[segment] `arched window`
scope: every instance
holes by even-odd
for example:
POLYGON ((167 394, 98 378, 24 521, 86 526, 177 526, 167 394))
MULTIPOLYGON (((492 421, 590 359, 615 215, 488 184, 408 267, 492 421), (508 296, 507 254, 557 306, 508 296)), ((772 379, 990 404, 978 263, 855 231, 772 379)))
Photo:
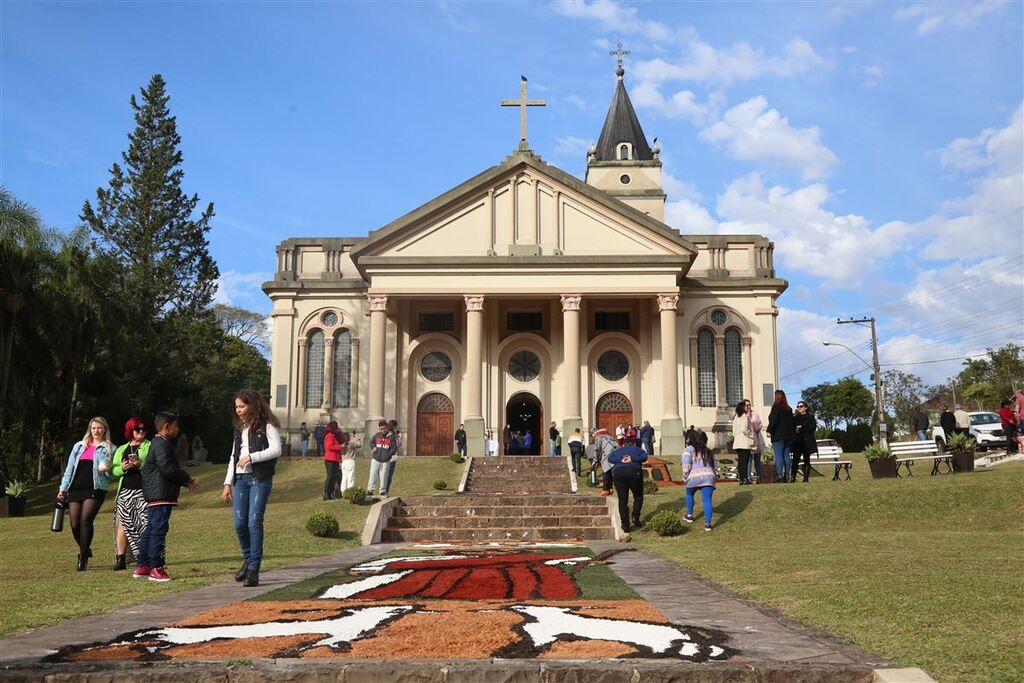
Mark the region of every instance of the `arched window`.
POLYGON ((351 332, 346 329, 341 329, 336 333, 334 347, 333 378, 332 394, 334 406, 343 408, 351 406, 351 383, 352 355, 351 332))
POLYGON ((729 405, 736 405, 743 397, 742 339, 739 331, 733 327, 725 332, 724 343, 725 377, 726 391, 726 400, 729 405))
POLYGON ((618 148, 618 160, 629 160, 630 156, 630 146, 626 143, 621 143, 618 148))
POLYGON ((309 334, 307 341, 305 401, 305 407, 320 407, 324 397, 325 345, 325 336, 322 330, 315 330, 309 334))
POLYGON ((716 391, 715 344, 713 333, 707 329, 701 329, 697 336, 697 368, 698 402, 701 407, 715 407, 717 402, 716 391))

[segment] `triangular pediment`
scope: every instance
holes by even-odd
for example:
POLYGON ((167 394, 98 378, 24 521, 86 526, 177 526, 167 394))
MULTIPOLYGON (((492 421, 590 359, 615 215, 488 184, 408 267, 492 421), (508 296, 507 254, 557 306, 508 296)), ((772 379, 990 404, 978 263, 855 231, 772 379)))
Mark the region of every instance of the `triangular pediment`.
POLYGON ((464 257, 517 256, 608 257, 677 257, 681 263, 691 263, 697 249, 677 231, 528 153, 519 153, 369 235, 353 247, 352 256, 358 265, 360 257, 447 259, 464 257))

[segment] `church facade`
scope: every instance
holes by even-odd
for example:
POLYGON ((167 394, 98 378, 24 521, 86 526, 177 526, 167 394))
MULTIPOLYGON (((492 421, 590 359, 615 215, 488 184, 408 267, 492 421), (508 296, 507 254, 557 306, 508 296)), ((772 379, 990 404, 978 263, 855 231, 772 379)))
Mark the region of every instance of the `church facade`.
POLYGON ((501 452, 503 427, 532 432, 535 453, 548 453, 548 426, 555 421, 565 440, 575 430, 649 421, 656 431, 655 452, 673 458, 682 452, 684 426, 696 425, 725 439, 731 407, 746 397, 765 415, 778 382, 776 300, 788 284, 774 273, 772 243, 761 235, 685 235, 664 223, 665 200, 658 147, 648 144, 626 90, 620 65, 612 102, 597 144, 589 150, 585 181, 548 164, 530 150, 525 138, 525 83, 522 142, 510 157, 363 238, 291 238, 278 245, 276 278, 262 286, 273 303, 271 402, 289 439, 297 443, 299 425, 336 420, 344 431, 374 433, 379 418, 397 419, 404 434, 404 455, 448 455, 454 451, 453 433, 464 423, 470 455, 483 455, 485 432, 494 432, 501 452))

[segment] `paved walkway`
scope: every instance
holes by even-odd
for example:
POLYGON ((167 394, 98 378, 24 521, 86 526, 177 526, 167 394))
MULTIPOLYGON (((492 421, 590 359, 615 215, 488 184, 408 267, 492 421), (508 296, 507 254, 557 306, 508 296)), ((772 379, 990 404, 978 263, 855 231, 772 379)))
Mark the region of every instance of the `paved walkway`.
MULTIPOLYGON (((769 671, 788 680, 871 680, 871 670, 889 666, 883 659, 857 650, 828 634, 809 629, 753 601, 743 599, 685 569, 645 551, 632 549, 610 558, 609 567, 672 622, 723 631, 731 638, 727 644, 740 652, 726 664, 693 665, 695 674, 704 671, 705 680, 758 680, 769 671), (709 679, 710 667, 716 671, 709 679)), ((19 669, 0 671, 0 679, 27 680, 24 675, 44 671, 33 666, 42 657, 68 645, 88 643, 111 638, 128 631, 172 623, 213 608, 242 600, 333 570, 342 565, 361 563, 401 546, 392 543, 351 549, 262 574, 260 588, 243 590, 234 581, 172 595, 104 614, 72 620, 0 639, 0 665, 19 669)), ((122 662, 97 664, 82 663, 47 666, 48 671, 78 672, 131 671, 132 667, 146 666, 151 674, 158 674, 153 666, 122 662)), ((329 673, 323 662, 304 663, 297 660, 269 660, 256 664, 278 674, 304 670, 316 681, 320 672, 329 673)), ((596 665, 595 674, 654 667, 665 674, 667 662, 632 660, 594 661, 579 666, 596 665)), ((499 667, 490 666, 489 672, 504 675, 552 668, 557 662, 502 661, 499 667)), ((345 663, 345 681, 361 671, 378 681, 383 669, 368 662, 345 663)), ((624 547, 619 542, 595 541, 588 544, 595 553, 624 547)), ((454 680, 447 665, 439 669, 436 663, 419 671, 445 671, 443 680, 454 680)), ((202 663, 168 663, 169 668, 179 667, 179 673, 202 663)), ((399 679, 400 661, 382 664, 399 679)), ((670 663, 678 673, 691 670, 677 662, 670 663)), ((476 680, 499 680, 490 675, 480 678, 482 669, 476 669, 476 680)), ((657 680, 692 680, 680 674, 657 680)), ((469 665, 465 662, 453 664, 456 668, 469 665)), ((481 661, 478 666, 489 667, 489 662, 481 661)), ((196 680, 209 678, 192 674, 196 680)))

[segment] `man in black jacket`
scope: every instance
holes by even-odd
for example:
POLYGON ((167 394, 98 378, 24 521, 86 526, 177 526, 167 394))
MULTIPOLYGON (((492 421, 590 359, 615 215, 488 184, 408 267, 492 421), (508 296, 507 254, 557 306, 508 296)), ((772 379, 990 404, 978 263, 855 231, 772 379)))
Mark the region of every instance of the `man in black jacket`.
POLYGON ((462 458, 467 457, 467 435, 464 429, 464 424, 460 423, 458 428, 454 434, 454 440, 457 451, 462 458))
POLYGON ((181 486, 186 486, 191 492, 199 491, 199 484, 182 469, 176 455, 173 443, 180 431, 177 415, 163 410, 156 414, 154 425, 157 433, 151 444, 148 456, 142 469, 143 492, 148 504, 148 524, 140 540, 140 550, 136 568, 133 573, 133 578, 147 578, 151 581, 166 582, 171 580, 165 569, 165 545, 171 512, 177 505, 181 486))

